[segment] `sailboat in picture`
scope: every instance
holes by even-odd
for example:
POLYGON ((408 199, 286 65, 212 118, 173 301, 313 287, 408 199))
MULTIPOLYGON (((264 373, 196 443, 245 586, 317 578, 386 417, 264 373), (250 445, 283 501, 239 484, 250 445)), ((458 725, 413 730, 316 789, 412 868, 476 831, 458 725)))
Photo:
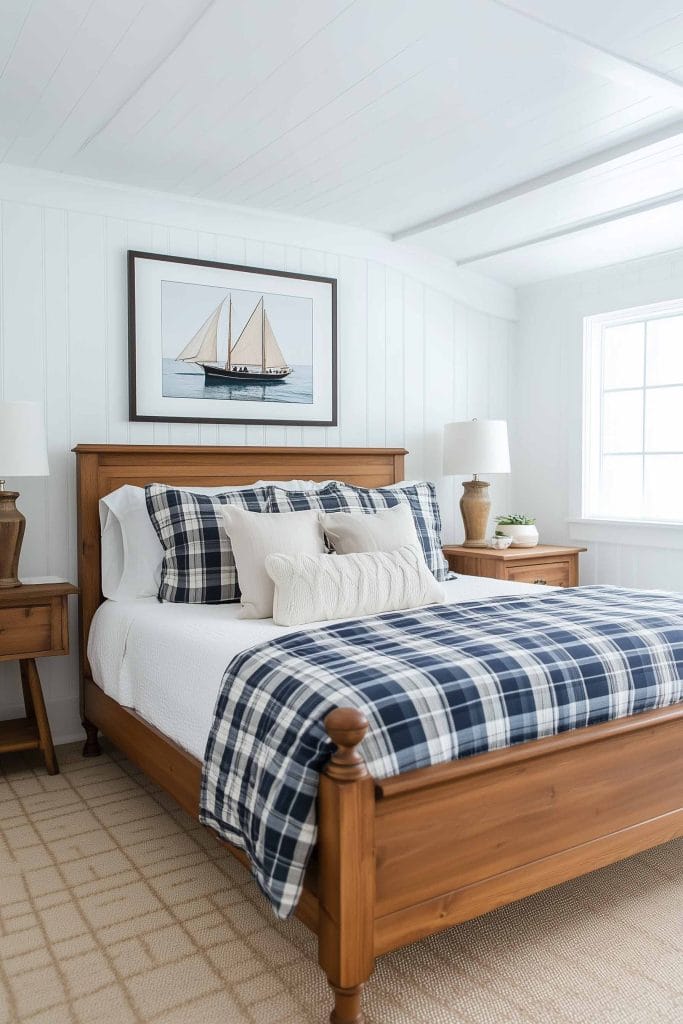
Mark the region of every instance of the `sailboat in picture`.
POLYGON ((221 301, 176 358, 180 361, 194 363, 203 368, 206 383, 231 381, 240 382, 277 383, 293 373, 280 348, 265 310, 263 295, 258 301, 234 345, 232 341, 232 295, 221 301), (224 364, 218 358, 218 336, 220 319, 227 302, 228 306, 227 323, 227 359, 224 364))

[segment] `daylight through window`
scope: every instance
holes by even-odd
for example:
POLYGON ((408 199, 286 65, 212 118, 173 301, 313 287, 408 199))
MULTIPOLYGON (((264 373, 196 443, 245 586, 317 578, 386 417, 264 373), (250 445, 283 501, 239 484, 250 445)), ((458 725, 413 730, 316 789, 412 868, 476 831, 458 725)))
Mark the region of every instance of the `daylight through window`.
POLYGON ((634 520, 683 522, 683 301, 585 318, 584 384, 584 463, 583 514, 587 517, 634 520))

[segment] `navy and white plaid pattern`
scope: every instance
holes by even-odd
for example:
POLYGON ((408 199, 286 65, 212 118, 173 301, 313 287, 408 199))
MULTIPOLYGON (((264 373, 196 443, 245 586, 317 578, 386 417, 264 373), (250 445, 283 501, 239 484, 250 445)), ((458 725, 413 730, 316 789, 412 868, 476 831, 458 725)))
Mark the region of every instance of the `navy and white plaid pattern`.
POLYGON ((221 521, 220 508, 227 504, 236 505, 249 511, 260 512, 266 508, 267 488, 248 488, 207 495, 155 483, 146 486, 145 491, 148 512, 164 549, 158 600, 176 603, 225 603, 239 600, 240 594, 234 555, 230 541, 221 521))
POLYGON ((306 866, 317 838, 315 807, 319 773, 332 753, 322 720, 333 708, 350 705, 365 712, 370 728, 360 749, 371 774, 378 779, 676 703, 683 699, 683 595, 632 591, 603 586, 394 612, 290 634, 237 655, 226 670, 204 759, 200 819, 249 854, 257 880, 281 917, 289 916, 298 902, 306 866))
POLYGON ((441 540, 441 518, 435 487, 429 482, 367 489, 340 482, 335 482, 315 492, 292 492, 274 486, 270 486, 267 511, 282 512, 318 508, 328 512, 359 510, 371 513, 404 502, 410 507, 419 540, 429 569, 439 582, 454 578, 443 555, 441 540))

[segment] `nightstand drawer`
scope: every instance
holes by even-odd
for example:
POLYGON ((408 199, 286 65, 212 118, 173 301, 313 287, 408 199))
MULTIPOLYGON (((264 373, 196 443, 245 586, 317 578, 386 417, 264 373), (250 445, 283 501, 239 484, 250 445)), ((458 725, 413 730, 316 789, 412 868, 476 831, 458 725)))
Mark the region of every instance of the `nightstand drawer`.
POLYGON ((66 598, 56 597, 45 603, 27 603, 15 606, 9 605, 0 606, 0 661, 18 658, 36 657, 69 653, 66 625, 66 598))
POLYGON ((512 564, 507 565, 506 579, 517 582, 543 584, 554 586, 566 587, 570 586, 570 566, 568 560, 546 562, 538 560, 532 563, 512 564))

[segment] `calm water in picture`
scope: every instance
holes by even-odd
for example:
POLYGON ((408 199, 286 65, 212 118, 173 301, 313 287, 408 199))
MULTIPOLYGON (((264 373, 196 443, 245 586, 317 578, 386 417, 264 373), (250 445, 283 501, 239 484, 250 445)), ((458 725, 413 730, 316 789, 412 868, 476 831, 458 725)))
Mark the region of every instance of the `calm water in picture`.
POLYGON ((194 368, 191 364, 164 357, 163 366, 162 392, 165 397, 196 399, 220 399, 274 403, 313 404, 312 385, 312 365, 293 365, 293 371, 288 377, 281 381, 267 383, 227 381, 206 383, 203 370, 194 368))

